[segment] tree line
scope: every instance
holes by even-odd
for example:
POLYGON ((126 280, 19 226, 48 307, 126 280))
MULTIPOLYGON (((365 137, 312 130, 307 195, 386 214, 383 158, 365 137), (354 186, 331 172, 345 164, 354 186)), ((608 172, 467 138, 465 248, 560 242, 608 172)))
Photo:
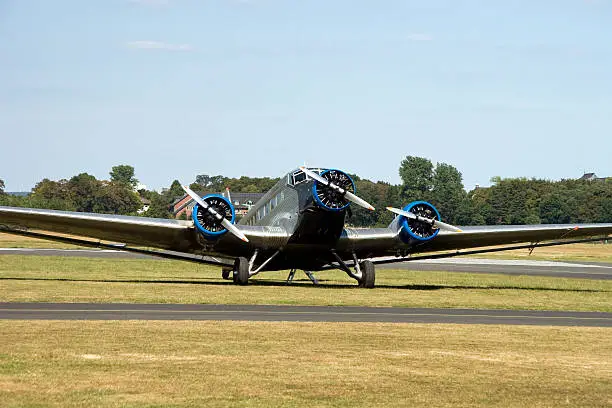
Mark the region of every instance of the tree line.
MULTIPOLYGON (((492 186, 465 191, 462 175, 454 166, 444 163, 433 163, 427 158, 408 156, 401 162, 399 169, 401 183, 396 185, 381 181, 376 182, 353 175, 358 195, 379 209, 373 212, 353 207, 346 222, 355 226, 386 226, 393 220, 393 214, 383 210, 386 206, 402 207, 415 200, 429 201, 437 207, 444 221, 458 225, 477 225, 612 222, 612 178, 604 181, 570 180, 553 181, 531 178, 508 178, 492 177, 492 186)), ((55 181, 44 179, 38 183, 27 196, 21 197, 6 194, 4 181, 0 178, 0 205, 131 215, 165 218, 173 218, 171 204, 184 193, 178 180, 174 180, 169 187, 160 192, 143 189, 137 190, 138 181, 133 167, 128 165, 113 166, 109 174, 109 180, 100 180, 84 172, 71 178, 55 181), (149 206, 144 212, 144 203, 149 206)), ((255 178, 243 176, 238 178, 200 174, 189 187, 201 193, 221 192, 227 187, 236 192, 267 192, 280 178, 255 178)))

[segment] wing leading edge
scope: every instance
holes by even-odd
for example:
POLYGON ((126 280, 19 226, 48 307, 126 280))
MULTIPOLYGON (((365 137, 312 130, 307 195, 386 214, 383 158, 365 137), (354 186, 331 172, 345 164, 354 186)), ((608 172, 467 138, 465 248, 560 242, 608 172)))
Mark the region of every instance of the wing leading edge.
MULTIPOLYGON (((223 236, 216 244, 216 250, 209 250, 206 240, 199 235, 192 221, 103 214, 85 213, 41 209, 6 207, 0 206, 0 231, 19 233, 25 230, 33 229, 63 234, 67 234, 144 247, 150 247, 164 250, 205 255, 219 255, 219 251, 228 257, 250 255, 255 247, 279 246, 289 238, 287 232, 280 228, 249 226, 240 226, 240 230, 249 238, 250 243, 247 244, 230 234, 223 236)), ((51 235, 40 234, 39 238, 54 239, 51 235)))
MULTIPOLYGON (((552 242, 556 245, 561 245, 583 240, 600 240, 612 235, 612 223, 602 223, 600 224, 552 224, 530 225, 474 226, 461 226, 462 232, 450 232, 442 231, 434 238, 428 241, 405 244, 399 238, 398 233, 389 228, 365 229, 347 228, 343 240, 342 249, 367 254, 369 259, 384 258, 384 263, 401 262, 409 259, 413 259, 415 254, 447 251, 447 254, 435 254, 436 258, 456 256, 467 252, 458 253, 454 250, 461 250, 502 246, 506 249, 514 249, 537 246, 541 243, 552 242)), ((479 249, 477 253, 495 252, 501 249, 479 249)), ((420 260, 435 255, 419 256, 420 260)))

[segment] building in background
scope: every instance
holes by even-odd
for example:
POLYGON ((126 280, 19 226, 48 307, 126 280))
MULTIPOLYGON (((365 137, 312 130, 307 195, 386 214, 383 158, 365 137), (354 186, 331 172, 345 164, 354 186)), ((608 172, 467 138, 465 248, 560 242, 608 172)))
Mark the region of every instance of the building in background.
MULTIPOLYGON (((239 219, 246 214, 255 203, 264 196, 265 193, 251 193, 231 192, 227 190, 224 192, 218 192, 214 193, 208 192, 196 192, 199 196, 203 197, 210 194, 219 194, 229 199, 234 207, 237 219, 239 219)), ((196 202, 186 194, 185 195, 175 200, 172 204, 173 213, 175 218, 187 219, 191 219, 193 208, 196 202)))

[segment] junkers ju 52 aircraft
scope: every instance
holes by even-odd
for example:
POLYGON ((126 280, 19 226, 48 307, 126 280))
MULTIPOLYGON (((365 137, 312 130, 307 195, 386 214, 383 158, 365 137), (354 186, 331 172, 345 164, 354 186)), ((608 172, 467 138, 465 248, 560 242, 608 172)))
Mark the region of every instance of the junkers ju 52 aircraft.
POLYGON ((356 194, 355 184, 348 174, 336 169, 308 168, 303 166, 288 173, 252 207, 236 225, 233 204, 220 194, 200 197, 188 188, 183 188, 196 202, 191 221, 8 207, 0 207, 0 231, 72 243, 149 254, 222 266, 223 277, 227 279, 232 272, 234 282, 243 285, 253 276, 265 271, 290 270, 289 281, 300 268, 316 283, 312 271, 340 269, 356 280, 361 287, 372 288, 375 283, 375 265, 419 259, 445 257, 510 249, 529 248, 599 240, 612 234, 612 224, 471 226, 458 227, 442 222, 440 214, 432 204, 422 201, 412 202, 401 209, 386 207, 398 216, 385 228, 352 228, 345 226, 345 215, 351 203, 374 211, 372 206, 356 194), (114 243, 75 238, 74 235, 102 240, 114 243), (466 249, 502 245, 492 249, 466 249), (68 237, 57 234, 72 234, 68 237))

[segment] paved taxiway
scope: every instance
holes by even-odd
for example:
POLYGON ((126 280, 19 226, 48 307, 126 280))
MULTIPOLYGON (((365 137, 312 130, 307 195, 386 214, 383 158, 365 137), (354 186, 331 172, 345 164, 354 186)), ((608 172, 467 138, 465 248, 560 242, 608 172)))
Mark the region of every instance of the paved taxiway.
POLYGON ((376 307, 357 307, 242 305, 200 305, 178 304, 122 304, 28 303, 0 303, 0 319, 75 320, 219 320, 317 322, 369 322, 489 324, 574 326, 612 327, 612 313, 596 312, 570 312, 458 309, 402 308, 376 307))
MULTIPOLYGON (((414 261, 376 266, 377 268, 392 269, 405 269, 421 271, 440 271, 516 275, 524 275, 608 280, 612 280, 612 264, 576 262, 559 262, 524 260, 502 260, 463 258, 453 258, 434 260, 414 261)), ((70 250, 60 249, 50 249, 0 248, 0 254, 15 254, 45 256, 69 256, 99 258, 122 258, 161 259, 156 257, 113 250, 75 249, 70 250)))

